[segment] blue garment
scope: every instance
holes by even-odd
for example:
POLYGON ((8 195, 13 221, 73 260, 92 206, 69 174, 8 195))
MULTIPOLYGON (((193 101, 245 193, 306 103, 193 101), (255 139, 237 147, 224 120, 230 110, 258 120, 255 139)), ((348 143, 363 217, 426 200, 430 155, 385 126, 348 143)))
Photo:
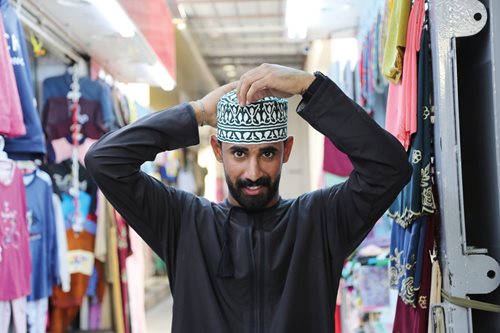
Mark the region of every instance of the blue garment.
MULTIPOLYGON (((79 201, 78 203, 79 207, 80 215, 83 219, 83 229, 93 235, 97 234, 96 233, 96 223, 88 220, 87 216, 89 212, 91 203, 91 196, 87 193, 83 191, 79 191, 79 201)), ((65 223, 66 230, 71 228, 75 222, 74 217, 75 208, 74 204, 74 200, 72 196, 64 192, 61 194, 62 198, 62 206, 65 223)))
POLYGON ((397 223, 393 223, 392 228, 390 254, 390 286, 398 291, 400 297, 405 304, 415 305, 418 300, 416 296, 420 288, 420 284, 422 271, 422 261, 425 255, 423 251, 425 243, 425 238, 429 216, 424 216, 414 221, 409 227, 404 228, 397 223))
POLYGON ((23 118, 27 133, 23 136, 5 139, 5 150, 12 159, 26 159, 39 158, 46 153, 45 142, 40 119, 36 107, 36 101, 34 96, 32 76, 30 70, 29 61, 23 28, 17 16, 15 11, 10 5, 9 0, 0 0, 0 11, 3 17, 5 35, 12 63, 23 113, 23 118))
POLYGON ((36 170, 35 172, 24 176, 25 190, 26 188, 27 220, 30 239, 30 246, 32 261, 31 293, 28 297, 28 301, 33 301, 48 297, 52 294, 52 287, 59 283, 59 276, 58 253, 52 195, 52 183, 49 175, 41 170, 36 170))
MULTIPOLYGON (((101 109, 103 123, 105 128, 109 130, 116 128, 116 117, 113 110, 111 90, 106 84, 100 81, 94 81, 87 77, 82 77, 79 81, 81 97, 93 101, 99 101, 101 109)), ((70 86, 72 82, 72 78, 67 72, 66 74, 45 79, 43 83, 43 103, 45 104, 49 98, 66 96, 70 90, 70 86)))

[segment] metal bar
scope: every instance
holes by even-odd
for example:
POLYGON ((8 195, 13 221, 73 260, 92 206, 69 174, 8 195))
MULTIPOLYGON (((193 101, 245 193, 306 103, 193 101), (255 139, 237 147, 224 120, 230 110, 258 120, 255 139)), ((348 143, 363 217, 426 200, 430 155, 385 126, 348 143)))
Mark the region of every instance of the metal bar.
POLYGON ((197 34, 203 34, 224 33, 228 34, 251 33, 256 33, 279 32, 285 32, 286 28, 285 26, 277 25, 270 25, 268 26, 258 26, 224 27, 206 28, 208 27, 198 28, 192 28, 191 31, 197 34))

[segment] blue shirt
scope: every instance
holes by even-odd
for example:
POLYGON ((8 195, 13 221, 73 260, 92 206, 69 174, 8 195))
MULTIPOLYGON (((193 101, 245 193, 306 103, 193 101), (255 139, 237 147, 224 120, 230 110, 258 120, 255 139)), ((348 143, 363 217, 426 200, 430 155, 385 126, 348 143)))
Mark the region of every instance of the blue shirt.
MULTIPOLYGON (((100 102, 103 124, 108 129, 114 129, 115 125, 115 115, 113 110, 111 92, 110 88, 106 84, 99 81, 94 81, 87 77, 82 77, 79 81, 81 97, 90 100, 100 102)), ((43 83, 43 103, 45 104, 47 100, 53 97, 57 97, 66 96, 70 90, 70 86, 72 82, 72 77, 66 73, 66 74, 45 79, 43 83)))
POLYGON ((12 159, 30 159, 46 153, 45 142, 40 119, 36 107, 36 101, 34 97, 33 82, 29 65, 29 59, 25 42, 25 35, 21 24, 18 19, 14 9, 10 5, 8 0, 0 0, 0 11, 3 17, 5 35, 14 71, 18 91, 23 112, 23 118, 27 133, 23 136, 14 138, 6 139, 5 150, 12 159))
POLYGON ((59 272, 57 243, 55 227, 55 222, 52 198, 52 185, 51 180, 48 174, 40 170, 36 170, 34 173, 23 176, 24 180, 27 200, 27 220, 30 239, 30 246, 32 261, 31 293, 28 297, 29 302, 50 296, 52 293, 52 287, 58 283, 59 272))

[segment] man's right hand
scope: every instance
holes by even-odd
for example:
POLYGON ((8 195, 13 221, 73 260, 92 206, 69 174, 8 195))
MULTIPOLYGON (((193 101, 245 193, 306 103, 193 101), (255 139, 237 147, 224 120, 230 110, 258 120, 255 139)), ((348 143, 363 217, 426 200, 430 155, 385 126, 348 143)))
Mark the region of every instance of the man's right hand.
POLYGON ((268 64, 262 64, 241 76, 237 89, 238 98, 240 105, 245 105, 268 96, 273 96, 286 98, 296 94, 303 94, 314 80, 314 75, 307 72, 278 65, 268 64))
POLYGON ((238 82, 232 82, 222 86, 212 91, 206 95, 201 99, 190 103, 194 110, 198 124, 202 124, 202 122, 206 125, 216 128, 217 124, 217 105, 220 98, 225 94, 229 92, 237 87, 238 82), (203 109, 205 110, 203 113, 203 109))

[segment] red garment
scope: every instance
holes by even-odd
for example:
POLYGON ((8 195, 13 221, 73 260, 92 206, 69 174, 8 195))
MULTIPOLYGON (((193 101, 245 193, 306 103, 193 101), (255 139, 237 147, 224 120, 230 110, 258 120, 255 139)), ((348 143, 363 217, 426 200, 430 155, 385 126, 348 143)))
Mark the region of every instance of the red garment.
POLYGON ((13 68, 10 56, 8 50, 8 46, 6 41, 2 16, 0 14, 0 100, 0 135, 10 137, 14 137, 21 136, 26 134, 26 129, 23 120, 23 114, 13 68))
POLYGON ((345 177, 349 176, 353 169, 352 164, 347 155, 340 151, 329 139, 325 137, 324 142, 324 153, 323 170, 327 172, 338 176, 345 177))
MULTIPOLYGON (((72 102, 65 97, 54 97, 48 99, 44 107, 42 123, 48 141, 65 137, 71 134, 72 119, 70 111, 72 102)), ((80 109, 80 115, 78 121, 81 126, 80 132, 86 137, 94 139, 98 139, 106 132, 103 123, 101 110, 99 102, 80 98, 78 102, 80 109)))
POLYGON ((124 318, 124 323, 125 333, 130 333, 130 313, 128 291, 128 282, 126 264, 126 259, 131 253, 130 243, 129 239, 128 230, 128 226, 123 218, 119 213, 115 211, 116 226, 117 234, 118 256, 120 276, 120 285, 122 296, 122 307, 124 318))

